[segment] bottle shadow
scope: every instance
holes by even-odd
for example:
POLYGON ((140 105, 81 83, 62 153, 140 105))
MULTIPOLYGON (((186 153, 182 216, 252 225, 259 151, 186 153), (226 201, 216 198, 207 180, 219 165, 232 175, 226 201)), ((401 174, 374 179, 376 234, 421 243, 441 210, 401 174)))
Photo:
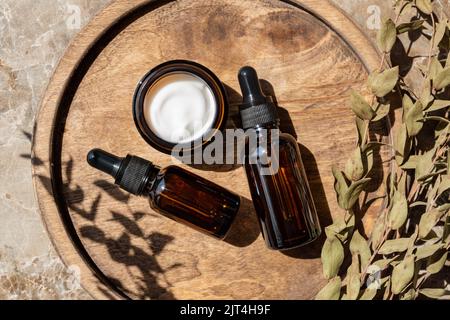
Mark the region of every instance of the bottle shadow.
MULTIPOLYGON (((260 231, 252 201, 242 196, 239 210, 226 236, 223 240, 224 241, 229 244, 238 247, 246 247, 252 244, 258 238, 260 231)), ((130 195, 121 190, 119 187, 105 180, 98 180, 94 182, 94 184, 116 200, 125 203, 129 202, 130 195)), ((142 236, 143 232, 134 221, 128 219, 122 215, 112 211, 113 219, 121 224, 132 234, 136 236, 142 236)), ((137 221, 145 215, 159 216, 160 215, 146 212, 132 212, 133 218, 137 221)), ((157 251, 162 251, 157 246, 153 245, 153 249, 157 251)), ((157 243, 165 245, 162 241, 157 243)))
POLYGON ((241 197, 241 203, 239 211, 233 223, 224 240, 228 244, 238 247, 246 247, 250 245, 255 241, 256 241, 260 234, 260 228, 256 214, 253 206, 253 202, 245 197, 241 197))

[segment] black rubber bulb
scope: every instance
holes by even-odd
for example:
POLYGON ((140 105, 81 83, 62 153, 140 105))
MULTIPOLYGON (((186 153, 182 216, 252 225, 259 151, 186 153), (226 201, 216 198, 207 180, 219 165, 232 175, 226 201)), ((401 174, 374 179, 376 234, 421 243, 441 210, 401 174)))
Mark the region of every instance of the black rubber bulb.
POLYGON ((255 105, 263 104, 267 102, 267 98, 264 94, 261 88, 259 79, 257 73, 255 69, 249 66, 245 66, 239 70, 238 78, 243 98, 243 105, 248 106, 257 106, 255 105))
POLYGON ((123 158, 118 157, 114 155, 100 149, 92 149, 87 156, 87 162, 93 167, 114 177, 116 177, 122 163, 123 158))

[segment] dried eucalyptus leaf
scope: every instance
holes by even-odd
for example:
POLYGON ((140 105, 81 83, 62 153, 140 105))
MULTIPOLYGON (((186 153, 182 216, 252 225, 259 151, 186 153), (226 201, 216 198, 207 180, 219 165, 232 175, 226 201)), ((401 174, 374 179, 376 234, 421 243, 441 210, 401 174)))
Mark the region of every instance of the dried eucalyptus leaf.
POLYGON ((450 189, 450 174, 448 174, 446 175, 441 177, 441 181, 438 188, 437 193, 439 195, 443 194, 443 193, 449 189, 450 189))
POLYGON ((397 83, 399 75, 399 68, 397 65, 396 67, 380 72, 376 71, 371 74, 368 79, 368 84, 374 94, 378 97, 383 97, 392 91, 397 83))
POLYGON ((366 176, 370 173, 373 168, 374 162, 374 148, 366 148, 363 152, 363 163, 365 175, 366 176))
POLYGON ((360 269, 358 256, 354 254, 352 257, 352 263, 349 268, 348 270, 347 279, 347 298, 350 300, 355 300, 358 298, 360 290, 361 285, 360 276, 360 269))
POLYGON ((394 267, 401 263, 403 261, 401 260, 397 260, 395 259, 391 261, 390 265, 394 267))
POLYGON ((447 212, 450 208, 450 203, 447 203, 442 205, 438 207, 437 206, 437 210, 442 214, 441 216, 447 213, 447 212))
POLYGON ((365 290, 364 290, 363 294, 360 296, 359 300, 373 300, 375 297, 378 291, 379 290, 373 289, 369 289, 369 288, 365 290))
POLYGON ((358 181, 352 183, 348 189, 345 195, 343 203, 344 207, 342 207, 346 210, 350 210, 354 205, 357 201, 361 193, 364 189, 366 185, 371 179, 372 178, 365 178, 358 181))
POLYGON ((445 34, 447 28, 448 20, 446 19, 444 19, 442 20, 436 24, 435 38, 434 41, 434 48, 432 49, 437 49, 445 34))
POLYGON ((432 14, 433 10, 433 8, 431 0, 416 0, 416 7, 423 13, 428 15, 432 14))
POLYGON ((333 165, 332 170, 332 172, 334 176, 335 180, 334 187, 337 197, 338 203, 341 208, 345 208, 345 202, 344 204, 346 194, 348 190, 348 186, 344 176, 343 172, 339 170, 335 167, 333 165))
POLYGON ((447 174, 450 175, 450 154, 448 151, 447 154, 447 174))
POLYGON ((351 102, 351 106, 352 110, 356 115, 358 117, 365 120, 371 120, 375 115, 375 113, 371 107, 367 102, 364 97, 363 97, 357 92, 353 90, 352 90, 350 102, 351 102))
POLYGON ((403 112, 404 118, 410 109, 411 110, 413 108, 414 104, 410 97, 406 94, 405 94, 402 99, 403 112))
POLYGON ((419 229, 418 231, 418 226, 415 226, 415 230, 413 234, 409 237, 409 244, 406 253, 406 255, 412 255, 415 248, 415 244, 418 237, 419 229))
POLYGON ((408 112, 405 117, 405 121, 407 129, 408 135, 409 136, 415 136, 419 133, 423 126, 423 115, 422 108, 423 110, 422 104, 418 100, 414 105, 408 112))
POLYGON ((383 300, 387 300, 389 297, 391 293, 391 281, 392 280, 388 279, 385 286, 384 287, 383 300))
POLYGON ((394 194, 392 201, 393 204, 388 214, 388 225, 392 228, 390 229, 396 230, 403 226, 407 218, 408 212, 408 207, 407 200, 404 194, 398 191, 397 190, 394 194))
POLYGON ((350 180, 357 181, 361 179, 363 177, 364 173, 364 169, 362 155, 361 148, 358 146, 353 152, 351 157, 347 162, 345 166, 345 171, 344 169, 345 174, 350 180))
POLYGON ((408 136, 407 131, 406 124, 403 123, 399 130, 394 139, 394 147, 396 151, 396 155, 395 157, 398 164, 401 165, 407 160, 410 151, 411 145, 411 141, 409 137, 408 136))
MULTIPOLYGON (((435 130, 434 138, 437 139, 436 144, 441 145, 445 142, 445 140, 450 132, 450 124, 445 122, 440 122, 436 125, 435 130)), ((450 159, 450 157, 447 157, 447 159, 450 159)))
POLYGON ((431 105, 426 111, 429 112, 431 112, 439 110, 446 108, 450 106, 450 100, 435 100, 431 105))
POLYGON ((353 213, 349 219, 346 224, 346 228, 339 234, 336 235, 337 238, 343 242, 347 240, 349 236, 353 232, 355 224, 355 216, 353 213))
POLYGON ((424 239, 426 238, 432 229, 437 223, 442 215, 442 211, 441 213, 438 209, 434 209, 430 211, 425 213, 421 216, 421 218, 419 224, 419 238, 424 239))
POLYGON ((371 238, 371 244, 372 250, 376 250, 381 243, 381 241, 384 235, 384 232, 385 226, 383 222, 379 222, 377 221, 372 231, 371 238))
POLYGON ((443 69, 444 69, 439 61, 435 56, 431 61, 430 68, 430 79, 433 80, 436 78, 439 73, 443 71, 443 69))
POLYGON ((400 296, 400 300, 413 300, 415 297, 416 292, 414 288, 411 288, 400 296))
POLYGON ((415 175, 417 180, 421 180, 424 176, 429 174, 432 168, 432 160, 434 155, 434 151, 430 151, 422 155, 418 156, 418 158, 415 170, 415 175))
POLYGON ((391 203, 392 198, 398 185, 397 178, 398 175, 397 174, 394 170, 393 172, 390 172, 387 179, 387 189, 388 199, 389 199, 388 203, 391 203))
POLYGON ((395 24, 391 19, 387 19, 383 24, 377 35, 377 43, 380 50, 386 53, 390 52, 394 45, 397 38, 397 30, 395 24))
POLYGON ((393 268, 391 279, 392 283, 392 292, 395 294, 399 294, 403 291, 413 278, 414 274, 414 256, 406 256, 406 258, 393 268))
POLYGON ((444 266, 446 261, 447 261, 448 252, 446 251, 440 250, 442 251, 437 252, 434 254, 428 259, 427 266, 426 270, 431 274, 435 274, 441 271, 444 266))
POLYGON ((424 117, 424 120, 429 120, 440 121, 446 123, 450 123, 450 120, 446 118, 438 116, 428 116, 424 117))
POLYGON ((445 295, 446 294, 446 290, 441 288, 424 288, 419 290, 419 293, 427 297, 434 299, 438 299, 445 295))
POLYGON ((361 259, 361 268, 364 269, 367 265, 371 257, 371 251, 367 242, 361 235, 358 230, 355 230, 352 237, 350 244, 350 252, 354 255, 359 255, 361 259))
POLYGON ((325 228, 325 231, 327 238, 333 239, 336 235, 341 233, 347 227, 344 221, 343 220, 339 220, 330 225, 325 228))
POLYGON ((383 270, 396 259, 397 259, 398 256, 393 257, 395 258, 387 259, 381 259, 376 261, 371 265, 374 265, 378 267, 382 270, 383 270))
POLYGON ((378 148, 382 146, 385 146, 393 148, 393 146, 389 144, 381 142, 371 141, 370 140, 362 149, 362 151, 365 152, 369 150, 372 150, 378 148))
POLYGON ((326 227, 325 230, 326 237, 331 239, 335 237, 336 237, 341 241, 343 242, 347 240, 349 233, 352 232, 355 222, 355 218, 353 214, 346 223, 345 219, 340 219, 336 221, 331 225, 326 227))
POLYGON ((333 277, 335 278, 331 279, 325 287, 321 289, 315 298, 315 300, 338 300, 340 296, 341 286, 341 281, 340 277, 333 277))
POLYGON ((394 193, 393 191, 391 200, 392 199, 396 190, 406 195, 406 189, 407 179, 407 175, 403 174, 403 176, 402 174, 397 182, 397 189, 394 189, 394 193))
POLYGON ((427 108, 432 99, 431 90, 431 79, 428 77, 425 82, 425 85, 420 95, 420 101, 425 108, 427 108))
POLYGON ((443 233, 443 237, 445 245, 449 246, 450 244, 450 216, 447 216, 447 217, 444 224, 443 233))
POLYGON ((404 7, 404 11, 408 11, 412 10, 413 6, 413 1, 409 0, 406 3, 401 0, 395 0, 394 7, 396 8, 401 5, 404 7))
POLYGON ((400 239, 388 240, 380 247, 379 253, 385 255, 390 254, 396 252, 403 252, 407 250, 410 243, 410 239, 408 238, 398 238, 400 239))
POLYGON ((348 211, 348 217, 347 215, 345 219, 347 227, 350 228, 354 228, 356 220, 355 218, 355 214, 351 211, 348 211))
POLYGON ((341 243, 337 238, 331 239, 327 238, 323 246, 321 256, 323 268, 323 272, 324 276, 328 279, 335 277, 338 273, 344 259, 344 251, 343 247, 341 243))
POLYGON ((419 156, 415 155, 411 155, 408 160, 403 164, 400 167, 405 170, 410 169, 415 169, 417 165, 418 159, 419 161, 419 156))
POLYGON ((427 204, 426 202, 420 201, 416 201, 412 203, 408 206, 411 208, 422 206, 426 206, 427 204))
POLYGON ((430 257, 431 256, 436 253, 439 249, 441 249, 443 245, 440 243, 436 243, 438 244, 434 244, 428 245, 426 244, 422 246, 417 248, 415 256, 416 256, 416 260, 418 260, 430 257))
POLYGON ((446 88, 449 84, 450 86, 450 67, 447 67, 439 73, 434 80, 434 87, 436 90, 440 90, 446 88))
POLYGON ((388 115, 390 111, 390 104, 379 104, 378 108, 376 110, 376 116, 371 120, 374 122, 378 121, 382 119, 388 115))
POLYGON ((363 139, 366 135, 366 134, 368 127, 366 126, 366 122, 358 117, 355 117, 356 127, 357 127, 358 139, 358 145, 363 145, 363 139))
POLYGON ((432 177, 438 176, 445 172, 446 171, 445 169, 441 169, 441 170, 427 174, 424 175, 417 179, 419 182, 423 182, 427 180, 432 177))
POLYGON ((425 21, 426 20, 413 20, 415 21, 400 24, 397 28, 397 33, 400 34, 413 31, 420 29, 425 21))

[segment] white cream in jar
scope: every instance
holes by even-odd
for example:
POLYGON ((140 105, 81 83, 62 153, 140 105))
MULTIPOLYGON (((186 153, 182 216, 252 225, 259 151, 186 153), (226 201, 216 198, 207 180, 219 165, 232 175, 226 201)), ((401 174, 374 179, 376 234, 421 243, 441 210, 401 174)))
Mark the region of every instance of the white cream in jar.
POLYGON ((156 81, 149 89, 145 96, 143 108, 144 117, 147 124, 154 134, 161 139, 174 144, 191 142, 200 138, 213 127, 217 112, 218 105, 212 89, 203 79, 189 72, 180 72, 176 71, 165 75, 156 81))

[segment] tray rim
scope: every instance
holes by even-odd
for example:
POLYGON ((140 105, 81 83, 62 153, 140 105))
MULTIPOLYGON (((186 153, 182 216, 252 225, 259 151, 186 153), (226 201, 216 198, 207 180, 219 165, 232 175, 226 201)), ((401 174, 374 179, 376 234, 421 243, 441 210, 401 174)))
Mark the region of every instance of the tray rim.
MULTIPOLYGON (((33 130, 32 149, 32 159, 37 157, 42 160, 43 164, 38 166, 32 163, 32 178, 39 211, 52 244, 58 255, 66 266, 76 265, 79 269, 81 276, 81 287, 95 299, 124 299, 129 298, 102 281, 89 264, 80 254, 79 250, 67 230, 56 203, 54 196, 49 194, 47 190, 49 186, 45 186, 37 177, 41 175, 49 176, 53 165, 50 158, 54 133, 53 129, 57 111, 61 101, 64 90, 70 83, 71 77, 90 48, 98 41, 105 31, 115 25, 117 21, 144 6, 153 3, 161 6, 173 1, 161 0, 116 0, 106 6, 96 15, 87 24, 73 39, 62 56, 50 79, 38 111, 33 130)), ((323 22, 346 42, 368 71, 376 69, 379 63, 379 52, 355 22, 344 12, 328 0, 278 0, 302 9, 323 22)))

